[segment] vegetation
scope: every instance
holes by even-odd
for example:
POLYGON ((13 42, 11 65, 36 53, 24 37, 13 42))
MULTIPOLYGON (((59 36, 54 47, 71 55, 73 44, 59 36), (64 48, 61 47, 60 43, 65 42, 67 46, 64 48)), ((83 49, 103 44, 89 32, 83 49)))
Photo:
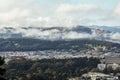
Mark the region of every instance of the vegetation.
POLYGON ((5 72, 5 69, 1 67, 4 63, 4 58, 0 57, 0 80, 5 80, 5 78, 3 76, 5 72))
MULTIPOLYGON (((6 67, 6 71, 5 78, 6 77, 11 80, 15 80, 13 79, 20 80, 66 80, 69 78, 74 77, 78 77, 85 73, 89 72, 90 71, 96 71, 97 65, 101 61, 97 58, 91 58, 84 57, 80 58, 64 59, 51 59, 33 60, 24 59, 22 60, 11 60, 9 63, 4 65, 5 69, 6 67)), ((29 51, 46 50, 70 50, 70 49, 79 51, 84 50, 96 48, 100 48, 105 47, 109 49, 116 47, 120 52, 120 44, 103 41, 91 40, 71 40, 67 41, 63 40, 57 41, 44 40, 36 39, 28 39, 22 38, 24 39, 0 39, 0 47, 0 51, 29 51)), ((1 79, 2 78, 4 77, 3 75, 5 71, 1 66, 0 71, 0 76, 0 80, 4 80, 5 79, 1 79)), ((0 66, 3 65, 4 61, 4 59, 2 58, 0 58, 0 66)), ((107 71, 111 72, 110 69, 107 71)), ((116 72, 115 73, 116 75, 116 72)))
POLYGON ((97 58, 92 58, 82 57, 84 58, 80 58, 66 59, 50 59, 34 60, 36 61, 30 60, 14 60, 10 61, 7 65, 5 65, 7 70, 6 73, 6 77, 7 77, 12 80, 16 79, 19 80, 67 80, 68 78, 81 76, 84 73, 91 71, 96 68, 98 63, 100 63, 100 60, 97 58))
POLYGON ((22 38, 18 39, 0 39, 0 46, 3 46, 1 47, 0 47, 0 51, 30 51, 45 50, 63 50, 61 49, 67 50, 71 49, 76 50, 80 50, 78 51, 83 50, 90 49, 96 47, 100 47, 104 46, 108 48, 115 47, 119 48, 118 49, 120 48, 120 44, 103 41, 93 40, 68 40, 70 41, 62 40, 56 41, 44 40, 36 39, 32 39, 26 38, 28 39, 22 38))

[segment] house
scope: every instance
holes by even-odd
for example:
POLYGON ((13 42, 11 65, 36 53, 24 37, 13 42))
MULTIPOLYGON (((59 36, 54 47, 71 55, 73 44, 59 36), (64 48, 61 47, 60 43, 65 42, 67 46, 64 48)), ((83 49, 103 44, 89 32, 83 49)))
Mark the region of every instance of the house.
MULTIPOLYGON (((85 78, 91 78, 88 80, 119 80, 118 77, 114 76, 113 76, 106 74, 95 72, 90 72, 86 74, 83 74, 82 77, 85 78)), ((88 79, 83 79, 86 80, 88 79)), ((81 80, 81 79, 80 78, 80 80, 81 80)))
POLYGON ((105 57, 105 64, 115 64, 113 63, 118 64, 120 65, 120 57, 105 57))
POLYGON ((110 67, 111 66, 114 70, 118 68, 119 66, 120 68, 120 57, 105 57, 105 61, 106 67, 110 67))

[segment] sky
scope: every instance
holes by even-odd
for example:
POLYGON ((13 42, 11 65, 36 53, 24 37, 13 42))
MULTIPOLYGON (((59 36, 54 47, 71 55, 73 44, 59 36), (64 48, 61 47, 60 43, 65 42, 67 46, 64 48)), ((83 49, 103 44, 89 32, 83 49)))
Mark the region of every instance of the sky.
POLYGON ((27 26, 44 27, 52 27, 60 26, 71 27, 77 25, 89 25, 108 26, 120 26, 120 0, 0 0, 0 27, 12 26, 13 27, 27 26))

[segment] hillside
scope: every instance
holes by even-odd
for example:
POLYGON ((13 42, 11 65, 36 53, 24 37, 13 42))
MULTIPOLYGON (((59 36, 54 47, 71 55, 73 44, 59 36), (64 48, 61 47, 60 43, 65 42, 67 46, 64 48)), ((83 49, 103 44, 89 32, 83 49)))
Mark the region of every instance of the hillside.
POLYGON ((120 48, 120 44, 110 42, 104 41, 92 40, 86 39, 66 40, 54 40, 56 41, 46 40, 35 39, 27 38, 21 38, 17 39, 13 38, 8 38, 10 39, 0 39, 0 51, 31 51, 46 50, 63 50, 61 49, 68 50, 72 49, 74 50, 78 50, 91 49, 95 47, 104 46, 107 48, 117 47, 118 49, 120 48))
POLYGON ((67 59, 46 59, 31 61, 33 60, 13 60, 9 62, 9 63, 5 65, 6 71, 7 69, 5 77, 9 79, 10 80, 16 80, 14 79, 19 80, 68 80, 68 78, 80 76, 83 74, 93 70, 96 70, 97 68, 97 64, 101 62, 100 61, 98 58, 90 58, 85 57, 81 58, 67 59))

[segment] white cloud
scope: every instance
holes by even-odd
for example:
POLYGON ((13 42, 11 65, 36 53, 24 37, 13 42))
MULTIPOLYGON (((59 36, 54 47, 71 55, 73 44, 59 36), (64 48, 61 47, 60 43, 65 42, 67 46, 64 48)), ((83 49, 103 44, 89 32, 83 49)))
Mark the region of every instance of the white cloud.
POLYGON ((110 36, 112 40, 113 39, 116 40, 120 40, 120 33, 116 32, 118 33, 115 33, 110 36))
POLYGON ((1 23, 0 21, 0 26, 13 26, 24 25, 22 24, 26 22, 23 21, 25 21, 29 18, 35 17, 41 13, 42 11, 41 7, 36 5, 37 3, 37 1, 33 0, 27 0, 23 1, 19 0, 0 0, 0 19, 1 23))
MULTIPOLYGON (((93 4, 79 4, 81 3, 75 4, 66 3, 62 4, 62 3, 59 5, 58 6, 54 5, 53 2, 51 3, 47 6, 45 4, 47 4, 46 2, 44 5, 44 6, 39 4, 40 0, 23 0, 25 1, 17 0, 0 0, 0 27, 3 26, 14 26, 12 27, 21 26, 30 26, 43 27, 60 26, 67 26, 69 27, 81 24, 88 25, 93 24, 94 26, 95 20, 97 24, 98 23, 97 18, 98 18, 104 15, 106 16, 104 12, 100 10, 100 9, 97 5, 93 4), (48 7, 51 4, 53 4, 51 7, 48 7), (89 16, 88 14, 89 12, 89 16)), ((120 14, 119 4, 115 11, 113 11, 117 14, 120 14)), ((41 1, 42 3, 42 0, 41 1)))
POLYGON ((29 10, 23 9, 22 10, 18 8, 14 9, 6 13, 7 12, 0 13, 0 17, 2 20, 1 21, 5 22, 18 19, 28 17, 26 16, 30 16, 30 14, 29 10), (21 11, 22 11, 22 12, 21 13, 21 11))
POLYGON ((72 26, 74 25, 73 18, 71 16, 67 16, 63 15, 62 16, 58 15, 53 14, 55 15, 50 14, 52 15, 48 15, 48 17, 44 17, 40 14, 44 13, 43 6, 42 8, 39 4, 38 6, 38 2, 37 4, 38 0, 26 0, 22 2, 21 0, 0 0, 0 26, 14 26, 12 27, 21 26, 28 26, 43 27, 59 26, 72 26))
POLYGON ((63 26, 71 27, 75 25, 72 17, 70 16, 55 16, 53 17, 39 17, 34 19, 32 18, 28 20, 30 21, 26 21, 29 23, 25 23, 28 25, 38 27, 65 27, 63 26))
POLYGON ((120 15, 120 1, 114 9, 113 14, 113 15, 117 16, 120 15))
POLYGON ((92 4, 62 4, 56 9, 56 13, 63 13, 74 12, 83 11, 87 11, 94 10, 98 8, 96 5, 92 4))
POLYGON ((63 38, 68 39, 79 39, 90 38, 92 36, 90 34, 84 33, 79 33, 71 31, 72 32, 66 33, 65 34, 63 37, 63 38))
POLYGON ((63 31, 61 35, 61 31, 57 29, 48 30, 44 30, 40 29, 41 30, 37 29, 28 29, 26 30, 19 28, 15 30, 18 30, 13 32, 18 33, 23 33, 25 37, 34 37, 42 39, 49 39, 53 40, 56 39, 60 39, 62 37, 64 39, 81 39, 88 38, 92 38, 92 35, 87 33, 78 33, 74 31, 67 31, 69 32, 63 31))

